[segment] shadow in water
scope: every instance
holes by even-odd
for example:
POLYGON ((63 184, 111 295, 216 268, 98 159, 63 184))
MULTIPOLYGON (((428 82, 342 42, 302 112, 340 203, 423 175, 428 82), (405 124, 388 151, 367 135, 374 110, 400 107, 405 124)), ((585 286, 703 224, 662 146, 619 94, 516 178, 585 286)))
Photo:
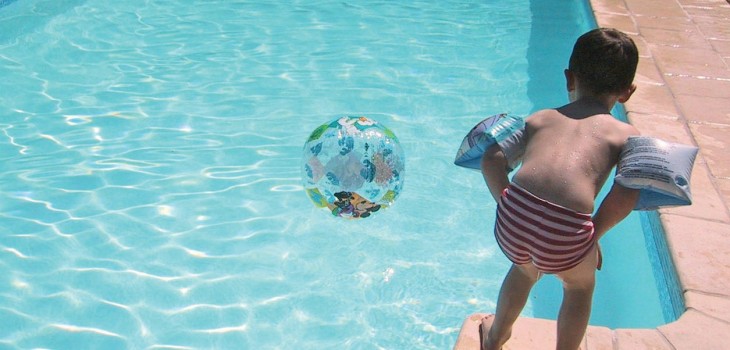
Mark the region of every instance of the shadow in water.
POLYGON ((531 19, 532 24, 527 55, 529 79, 527 89, 527 94, 533 105, 534 110, 557 107, 567 103, 568 99, 563 71, 567 68, 572 47, 576 39, 583 33, 595 27, 595 22, 590 11, 582 1, 555 1, 534 0, 530 1, 531 19))

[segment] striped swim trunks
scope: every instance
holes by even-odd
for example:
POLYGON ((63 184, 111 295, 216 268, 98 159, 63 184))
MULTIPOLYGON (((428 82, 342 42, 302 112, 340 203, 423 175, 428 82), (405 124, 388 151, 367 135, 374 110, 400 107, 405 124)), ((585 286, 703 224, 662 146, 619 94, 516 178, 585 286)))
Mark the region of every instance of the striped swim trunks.
MULTIPOLYGON (((495 236, 498 244, 506 256, 514 263, 520 265, 531 262, 541 271, 545 273, 555 273, 565 271, 578 265, 592 249, 595 243, 592 218, 591 214, 579 213, 573 210, 544 200, 513 183, 503 193, 498 204, 495 236)), ((600 252, 599 254, 599 269, 600 267, 600 252)))

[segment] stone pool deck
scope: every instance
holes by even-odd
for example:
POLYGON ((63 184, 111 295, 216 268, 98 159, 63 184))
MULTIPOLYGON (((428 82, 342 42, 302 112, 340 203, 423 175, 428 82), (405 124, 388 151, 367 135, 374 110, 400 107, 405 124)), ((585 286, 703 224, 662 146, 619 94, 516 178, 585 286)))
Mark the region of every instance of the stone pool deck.
MULTIPOLYGON (((636 78, 638 90, 625 105, 630 122, 647 135, 673 142, 696 145, 700 148, 691 179, 693 202, 692 206, 658 210, 664 227, 670 252, 677 270, 687 309, 677 321, 652 329, 614 329, 590 326, 581 348, 587 350, 659 349, 702 349, 715 350, 730 349, 730 148, 730 7, 730 0, 590 0, 599 26, 617 28, 631 35, 640 50, 640 63, 636 78)), ((550 320, 522 318, 516 323, 512 338, 504 350, 529 350, 554 349, 556 324, 550 320)), ((454 350, 479 350, 478 324, 483 314, 475 314, 466 318, 454 350)))

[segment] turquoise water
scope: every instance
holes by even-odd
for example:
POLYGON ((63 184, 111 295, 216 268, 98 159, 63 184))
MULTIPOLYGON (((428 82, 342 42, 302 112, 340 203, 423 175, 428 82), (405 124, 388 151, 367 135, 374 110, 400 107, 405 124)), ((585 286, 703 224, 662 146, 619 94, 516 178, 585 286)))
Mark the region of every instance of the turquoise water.
MULTIPOLYGON (((491 235, 495 206, 477 173, 452 166, 453 157, 464 133, 482 117, 503 111, 522 116, 540 108, 562 104, 566 99, 561 75, 575 37, 593 25, 583 4, 570 1, 545 7, 530 1, 369 3, 327 1, 276 3, 241 1, 198 1, 18 0, 0 8, 0 210, 0 348, 149 349, 274 349, 279 348, 450 349, 466 314, 494 311, 496 294, 508 265, 491 235), (395 131, 406 154, 405 188, 393 207, 362 221, 342 221, 313 206, 301 189, 300 166, 303 143, 313 128, 340 115, 369 115, 395 131)), ((666 322, 651 266, 638 213, 633 215, 604 242, 606 261, 599 283, 592 323, 618 327, 649 326, 666 322)), ((547 278, 534 293, 524 315, 554 318, 555 289, 547 278)))

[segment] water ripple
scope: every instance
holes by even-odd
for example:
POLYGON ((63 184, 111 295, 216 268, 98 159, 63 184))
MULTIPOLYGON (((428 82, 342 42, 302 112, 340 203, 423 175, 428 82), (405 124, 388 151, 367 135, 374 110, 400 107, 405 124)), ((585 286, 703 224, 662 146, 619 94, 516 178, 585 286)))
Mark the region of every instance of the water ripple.
POLYGON ((0 9, 0 171, 0 348, 186 349, 277 348, 340 348, 437 349, 451 346, 461 316, 494 304, 485 298, 499 288, 496 279, 509 265, 494 258, 498 248, 483 241, 483 214, 461 209, 469 193, 469 207, 493 210, 493 204, 473 191, 483 185, 454 168, 450 162, 463 131, 484 115, 502 112, 527 113, 533 106, 526 96, 525 51, 531 15, 525 1, 476 3, 380 2, 363 5, 333 1, 300 3, 153 1, 19 1, 0 9), (403 143, 412 176, 397 203, 371 220, 344 222, 313 206, 301 189, 300 162, 303 142, 319 124, 344 114, 367 114, 389 126, 403 143))

